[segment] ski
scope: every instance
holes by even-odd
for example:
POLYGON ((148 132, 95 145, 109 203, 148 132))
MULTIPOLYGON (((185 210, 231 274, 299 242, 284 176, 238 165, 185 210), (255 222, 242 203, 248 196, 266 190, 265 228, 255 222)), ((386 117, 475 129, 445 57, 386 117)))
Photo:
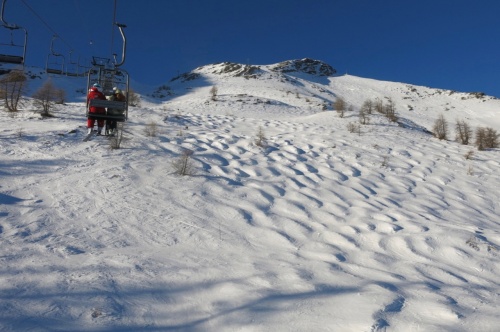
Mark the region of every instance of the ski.
POLYGON ((83 142, 86 142, 92 139, 97 133, 96 131, 92 131, 92 132, 88 134, 84 137, 83 142))

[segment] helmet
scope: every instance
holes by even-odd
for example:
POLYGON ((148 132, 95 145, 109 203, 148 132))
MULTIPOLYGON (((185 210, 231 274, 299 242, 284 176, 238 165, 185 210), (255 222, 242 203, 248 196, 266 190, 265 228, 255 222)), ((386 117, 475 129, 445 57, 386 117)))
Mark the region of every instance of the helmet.
POLYGON ((113 87, 113 91, 116 91, 117 89, 117 87, 113 87))
POLYGON ((94 83, 93 86, 94 88, 101 89, 101 85, 98 83, 94 83))

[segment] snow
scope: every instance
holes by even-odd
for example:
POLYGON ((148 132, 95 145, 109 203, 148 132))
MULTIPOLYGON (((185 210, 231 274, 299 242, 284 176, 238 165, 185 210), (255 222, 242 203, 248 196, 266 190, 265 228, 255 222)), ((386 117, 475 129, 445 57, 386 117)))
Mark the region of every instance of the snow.
MULTIPOLYGON (((259 78, 234 77, 229 74, 214 74, 214 65, 196 69, 198 80, 171 83, 175 95, 157 100, 144 90, 141 107, 131 107, 121 148, 111 149, 105 136, 84 143, 85 111, 79 95, 69 93, 71 101, 56 108, 54 118, 42 119, 28 108, 13 116, 1 111, 0 148, 0 331, 496 331, 500 325, 499 192, 500 149, 480 150, 449 140, 440 141, 425 132, 442 113, 450 123, 450 137, 457 119, 467 120, 473 127, 488 126, 500 131, 500 101, 490 97, 476 98, 468 94, 350 76, 326 77, 273 73, 263 66, 259 78), (404 128, 375 113, 368 124, 361 126, 361 135, 348 132, 347 125, 359 119, 348 111, 343 119, 330 107, 322 112, 321 105, 338 97, 344 98, 357 111, 365 99, 392 98, 404 128), (192 151, 193 175, 178 176, 173 165, 186 148, 192 151), (157 135, 149 138, 144 131, 151 121, 159 126, 157 135), (255 144, 259 127, 267 139, 265 148, 255 144), (218 101, 211 101, 209 90, 214 85, 218 87, 218 101), (471 160, 464 157, 469 150, 475 150, 471 160)), ((74 78, 58 79, 57 84, 76 86, 74 78)))

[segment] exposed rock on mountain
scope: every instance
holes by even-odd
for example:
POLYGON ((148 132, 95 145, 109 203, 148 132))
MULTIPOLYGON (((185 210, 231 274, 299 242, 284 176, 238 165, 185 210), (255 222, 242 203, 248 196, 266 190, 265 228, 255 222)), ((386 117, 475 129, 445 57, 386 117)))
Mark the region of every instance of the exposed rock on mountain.
POLYGON ((194 80, 200 77, 200 75, 199 73, 187 72, 189 73, 184 73, 171 79, 171 83, 173 81, 180 80, 181 82, 185 82, 189 81, 194 80))
POLYGON ((182 81, 187 81, 198 78, 199 73, 202 72, 221 75, 229 75, 235 77, 256 78, 267 72, 271 71, 279 74, 296 73, 304 73, 312 75, 328 77, 334 75, 337 71, 331 66, 321 61, 308 58, 297 60, 289 60, 274 65, 266 66, 247 65, 230 62, 222 62, 199 67, 192 72, 183 74, 172 79, 172 81, 179 79, 182 81))
POLYGON ((331 66, 321 61, 308 58, 305 58, 300 60, 290 60, 282 62, 270 68, 272 71, 285 73, 296 72, 301 72, 313 75, 324 76, 331 76, 335 74, 336 70, 331 66))

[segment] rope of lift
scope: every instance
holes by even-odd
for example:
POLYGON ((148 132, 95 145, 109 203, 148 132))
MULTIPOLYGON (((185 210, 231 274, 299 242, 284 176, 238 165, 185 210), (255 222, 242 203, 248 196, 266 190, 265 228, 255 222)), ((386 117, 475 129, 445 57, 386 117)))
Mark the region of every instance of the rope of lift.
POLYGON ((62 41, 71 49, 73 49, 73 47, 66 41, 49 25, 33 8, 27 4, 25 0, 19 0, 41 21, 53 34, 53 35, 57 37, 62 41))
POLYGON ((111 33, 111 40, 110 49, 110 53, 111 57, 113 55, 114 37, 115 24, 116 20, 116 16, 117 0, 114 0, 114 6, 112 22, 111 33))
MULTIPOLYGON (((88 25, 84 23, 90 21, 87 16, 83 17, 82 15, 76 15, 79 17, 81 26, 82 26, 86 33, 89 41, 89 45, 93 46, 94 42, 93 43, 92 33, 91 33, 88 25)), ((74 2, 77 13, 84 13, 79 5, 77 0, 74 0, 74 2)))

